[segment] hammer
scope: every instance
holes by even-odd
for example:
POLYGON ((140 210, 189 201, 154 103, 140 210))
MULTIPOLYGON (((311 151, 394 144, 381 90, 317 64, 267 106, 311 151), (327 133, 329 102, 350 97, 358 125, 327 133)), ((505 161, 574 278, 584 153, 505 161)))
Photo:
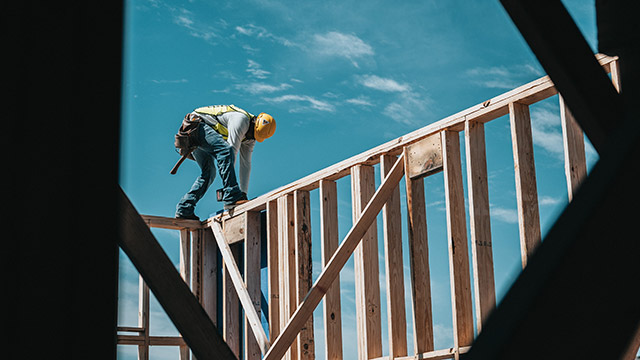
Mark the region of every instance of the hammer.
POLYGON ((189 152, 181 157, 178 161, 173 167, 169 173, 173 175, 176 174, 179 167, 190 154, 190 152, 189 152))

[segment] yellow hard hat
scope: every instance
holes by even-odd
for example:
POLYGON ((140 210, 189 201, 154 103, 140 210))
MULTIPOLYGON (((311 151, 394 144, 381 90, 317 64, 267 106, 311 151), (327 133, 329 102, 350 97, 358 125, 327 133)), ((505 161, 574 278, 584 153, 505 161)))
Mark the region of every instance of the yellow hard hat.
POLYGON ((270 137, 275 133, 276 123, 273 117, 268 114, 264 113, 260 113, 256 118, 255 123, 255 127, 254 136, 257 141, 261 142, 270 137))

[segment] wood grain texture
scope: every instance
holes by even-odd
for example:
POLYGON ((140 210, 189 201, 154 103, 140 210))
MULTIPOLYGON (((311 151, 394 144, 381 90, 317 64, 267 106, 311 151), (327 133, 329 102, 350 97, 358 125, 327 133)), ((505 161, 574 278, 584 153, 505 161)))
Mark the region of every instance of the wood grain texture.
POLYGON ((512 140, 514 161, 517 203, 522 260, 523 268, 526 266, 527 260, 541 241, 539 210, 536 178, 530 115, 528 106, 520 103, 510 103, 509 108, 512 140))

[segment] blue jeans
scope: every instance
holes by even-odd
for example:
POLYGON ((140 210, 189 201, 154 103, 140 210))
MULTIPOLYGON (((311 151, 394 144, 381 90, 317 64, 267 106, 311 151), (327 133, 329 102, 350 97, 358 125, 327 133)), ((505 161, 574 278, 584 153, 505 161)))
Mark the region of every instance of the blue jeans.
POLYGON ((237 180, 234 167, 235 156, 234 150, 223 138, 220 134, 204 123, 200 123, 199 128, 199 140, 200 144, 192 154, 201 170, 201 174, 196 179, 191 188, 181 199, 177 205, 176 210, 176 216, 186 216, 193 215, 196 204, 204 195, 215 178, 216 172, 214 165, 214 159, 222 180, 224 192, 222 200, 227 204, 235 202, 244 195, 240 189, 237 180))

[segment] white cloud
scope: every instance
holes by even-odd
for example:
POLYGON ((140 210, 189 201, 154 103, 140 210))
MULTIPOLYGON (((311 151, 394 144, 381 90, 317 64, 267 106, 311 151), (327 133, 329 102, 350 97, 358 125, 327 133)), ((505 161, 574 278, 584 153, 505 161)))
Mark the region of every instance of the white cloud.
POLYGON ((531 124, 533 143, 536 145, 541 147, 559 159, 563 159, 564 149, 561 127, 560 117, 558 112, 555 112, 547 108, 539 106, 531 109, 531 124))
POLYGON ((253 75, 255 77, 261 79, 266 79, 268 75, 272 74, 269 71, 263 70, 260 64, 250 59, 248 61, 248 67, 246 71, 253 75))
POLYGON ((539 77, 543 75, 541 71, 528 63, 523 65, 503 66, 483 67, 479 67, 467 70, 464 73, 471 83, 480 86, 488 88, 507 89, 507 90, 515 88, 529 81, 533 80, 532 77, 539 77))
POLYGON ((368 107, 373 105, 369 100, 368 98, 361 96, 357 98, 353 98, 346 100, 347 103, 355 105, 368 107))
POLYGON ((370 88, 386 92, 405 92, 410 90, 412 88, 407 84, 403 84, 399 83, 392 79, 387 78, 383 78, 376 75, 365 75, 359 78, 359 82, 364 86, 370 88))
POLYGON ((282 83, 276 86, 264 83, 255 82, 247 84, 239 84, 235 86, 238 89, 243 90, 251 94, 270 93, 285 90, 291 88, 291 85, 286 83, 282 83))
POLYGON ((290 94, 272 98, 266 98, 265 100, 277 103, 286 102, 297 102, 308 103, 308 107, 294 107, 289 110, 295 112, 306 110, 310 108, 317 110, 324 111, 335 112, 335 108, 327 102, 316 99, 310 96, 304 95, 296 95, 290 94))
POLYGON ((174 23, 189 30, 190 34, 195 37, 210 42, 214 39, 221 37, 216 32, 213 27, 206 22, 201 22, 196 20, 194 14, 188 10, 183 8, 177 8, 169 7, 169 9, 172 13, 174 23))
POLYGON ((539 205, 542 206, 553 206, 557 205, 566 201, 568 201, 568 199, 566 200, 562 198, 553 197, 549 196, 540 196, 539 199, 539 205))
POLYGON ((411 92, 405 92, 394 102, 389 103, 384 109, 384 113, 395 121, 404 124, 412 126, 426 124, 426 114, 428 114, 430 102, 432 101, 428 98, 422 97, 415 93, 411 92))
POLYGON ((518 224, 518 215, 516 209, 505 208, 498 206, 494 205, 490 205, 490 213, 492 218, 506 223, 513 224, 518 224))
POLYGON ((290 47, 295 46, 295 44, 289 40, 283 37, 277 36, 270 32, 263 27, 250 24, 243 26, 236 26, 235 29, 239 34, 260 39, 265 39, 270 40, 285 46, 290 47))
POLYGON ((350 60, 355 67, 358 67, 356 60, 365 57, 374 55, 373 48, 358 37, 354 35, 333 31, 325 34, 315 34, 313 37, 313 45, 312 49, 316 54, 332 57, 342 57, 350 60))
POLYGON ((188 83, 188 80, 183 78, 180 79, 172 80, 155 79, 151 80, 153 83, 160 84, 173 84, 184 83, 188 83))

